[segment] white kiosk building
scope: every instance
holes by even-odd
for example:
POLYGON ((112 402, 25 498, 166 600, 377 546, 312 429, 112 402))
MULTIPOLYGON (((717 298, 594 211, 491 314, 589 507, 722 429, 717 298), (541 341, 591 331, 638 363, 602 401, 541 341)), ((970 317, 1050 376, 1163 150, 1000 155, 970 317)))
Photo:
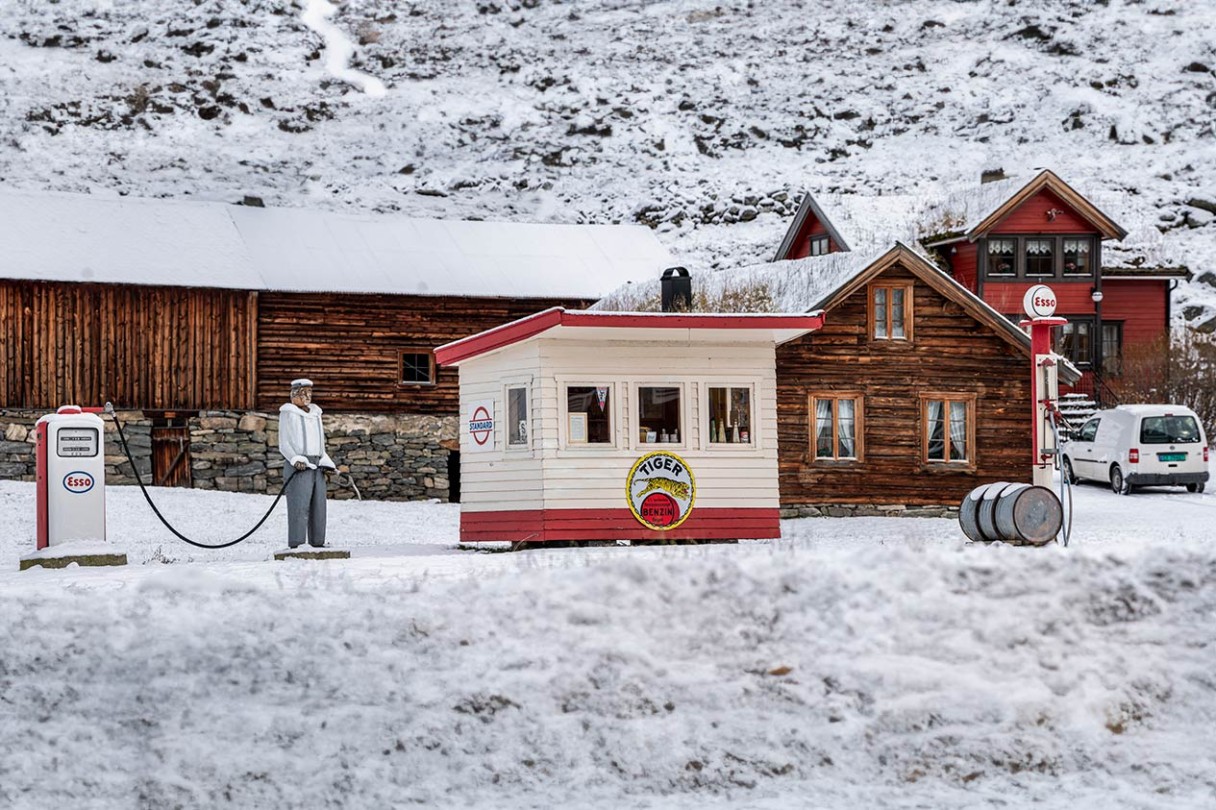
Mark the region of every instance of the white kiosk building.
POLYGON ((462 541, 536 542, 600 540, 717 540, 779 537, 779 513, 775 346, 822 327, 822 314, 670 314, 586 312, 554 308, 437 348, 435 358, 441 365, 459 367, 461 414, 462 541))

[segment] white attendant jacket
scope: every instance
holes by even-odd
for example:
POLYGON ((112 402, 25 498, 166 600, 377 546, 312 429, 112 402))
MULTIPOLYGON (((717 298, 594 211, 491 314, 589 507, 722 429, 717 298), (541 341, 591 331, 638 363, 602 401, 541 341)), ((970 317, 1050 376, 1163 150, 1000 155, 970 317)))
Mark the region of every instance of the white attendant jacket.
POLYGON ((291 468, 298 461, 304 461, 310 469, 322 468, 337 469, 325 450, 325 440, 321 417, 322 409, 315 404, 310 404, 307 412, 290 403, 286 403, 280 407, 279 440, 279 450, 291 468), (319 464, 313 464, 308 461, 308 456, 320 456, 319 464))

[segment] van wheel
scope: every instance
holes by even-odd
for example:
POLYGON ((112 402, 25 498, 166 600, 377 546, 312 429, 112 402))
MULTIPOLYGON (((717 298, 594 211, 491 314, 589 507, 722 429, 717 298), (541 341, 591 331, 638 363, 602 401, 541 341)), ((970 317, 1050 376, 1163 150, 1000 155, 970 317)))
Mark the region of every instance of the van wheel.
POLYGON ((1118 465, 1115 465, 1111 467, 1110 478, 1111 489, 1115 494, 1126 495, 1130 494, 1131 489, 1118 465))
POLYGON ((1071 461, 1066 456, 1063 460, 1062 472, 1065 480, 1068 484, 1073 485, 1077 484, 1079 480, 1075 474, 1071 461))
POLYGON ((1186 485, 1187 491, 1191 493, 1200 493, 1204 492, 1205 488, 1205 483, 1191 483, 1186 485))

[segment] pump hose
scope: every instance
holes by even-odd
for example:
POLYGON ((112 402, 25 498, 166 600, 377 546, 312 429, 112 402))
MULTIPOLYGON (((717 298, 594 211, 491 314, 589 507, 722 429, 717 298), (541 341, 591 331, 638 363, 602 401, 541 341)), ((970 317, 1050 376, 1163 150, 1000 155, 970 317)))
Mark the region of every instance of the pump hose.
MULTIPOLYGON (((1064 503, 1065 490, 1067 490, 1067 519, 1063 528, 1063 546, 1067 547, 1070 541, 1073 513, 1072 482, 1063 464, 1059 462, 1060 476, 1060 496, 1061 504, 1064 503)), ((1059 426, 1057 421, 1058 417, 1056 411, 1049 411, 1051 425, 1057 450, 1057 462, 1061 457, 1059 452, 1060 444, 1059 426)))
POLYGON ((105 412, 110 414, 116 426, 124 453, 131 464, 134 475, 142 493, 152 510, 169 531, 181 540, 190 545, 205 549, 221 549, 230 547, 242 542, 254 534, 265 522, 278 504, 285 492, 287 484, 286 479, 266 513, 249 532, 234 540, 219 544, 211 545, 198 542, 187 537, 174 528, 165 518, 151 499, 129 449, 122 426, 111 404, 107 402, 105 412))

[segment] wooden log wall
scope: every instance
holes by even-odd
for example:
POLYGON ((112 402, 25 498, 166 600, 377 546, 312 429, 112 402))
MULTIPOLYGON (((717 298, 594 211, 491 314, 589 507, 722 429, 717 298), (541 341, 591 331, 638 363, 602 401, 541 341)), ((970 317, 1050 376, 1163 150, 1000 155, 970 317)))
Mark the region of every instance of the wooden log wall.
POLYGON ((247 408, 253 406, 255 294, 242 291, 0 280, 0 407, 51 409, 66 403, 97 406, 111 400, 118 407, 151 410, 194 410, 206 408, 247 408))
POLYGON ((441 345, 557 305, 581 309, 589 302, 574 300, 405 296, 262 292, 257 333, 258 361, 257 407, 263 410, 275 410, 288 399, 291 380, 305 375, 315 383, 314 401, 327 411, 411 413, 429 415, 455 415, 459 410, 458 370, 438 368, 435 385, 399 384, 399 351, 413 349, 428 352, 441 345))
POLYGON ((824 329, 782 346, 777 350, 779 473, 782 505, 855 504, 956 505, 974 486, 998 480, 1030 481, 1030 362, 1029 357, 898 264, 879 278, 915 279, 912 343, 868 340, 865 287, 827 311, 824 329), (920 392, 976 393, 975 471, 946 470, 921 464, 920 392), (809 394, 854 391, 864 392, 864 460, 857 462, 816 462, 811 441, 809 394))

